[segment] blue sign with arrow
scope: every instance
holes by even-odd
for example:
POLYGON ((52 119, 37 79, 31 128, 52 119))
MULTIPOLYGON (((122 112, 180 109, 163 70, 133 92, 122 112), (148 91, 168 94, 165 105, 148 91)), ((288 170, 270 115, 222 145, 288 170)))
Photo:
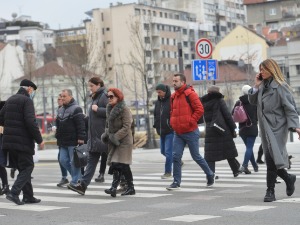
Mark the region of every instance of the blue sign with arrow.
POLYGON ((211 59, 207 60, 193 60, 192 63, 192 73, 193 81, 212 80, 216 80, 218 77, 218 61, 216 60, 211 59))

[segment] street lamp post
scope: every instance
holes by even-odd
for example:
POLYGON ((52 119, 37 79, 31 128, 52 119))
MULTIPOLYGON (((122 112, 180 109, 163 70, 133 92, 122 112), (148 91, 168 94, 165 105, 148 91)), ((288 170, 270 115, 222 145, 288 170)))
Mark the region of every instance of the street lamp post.
MULTIPOLYGON (((287 83, 290 87, 290 82, 289 67, 289 60, 287 55, 285 58, 285 70, 287 83)), ((293 139, 293 132, 290 132, 290 140, 291 142, 295 141, 293 139)))

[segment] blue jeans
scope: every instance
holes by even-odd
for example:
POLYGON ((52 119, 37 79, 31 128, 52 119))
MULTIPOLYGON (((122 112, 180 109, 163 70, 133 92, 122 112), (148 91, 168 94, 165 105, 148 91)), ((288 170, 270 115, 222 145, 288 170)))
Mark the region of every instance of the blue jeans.
POLYGON ((161 136, 160 140, 160 144, 161 154, 165 156, 166 159, 165 164, 165 173, 171 173, 172 171, 173 153, 173 142, 174 134, 173 132, 169 134, 168 134, 165 136, 161 136))
POLYGON ((61 172, 63 178, 67 178, 67 171, 62 165, 60 162, 60 151, 58 151, 58 160, 61 172))
POLYGON ((59 154, 59 160, 62 165, 71 175, 72 179, 70 183, 74 185, 76 185, 78 180, 80 180, 81 176, 81 168, 76 168, 74 164, 73 157, 73 150, 75 146, 60 146, 59 149, 60 153, 59 154))
POLYGON ((246 146, 246 151, 244 156, 244 160, 242 166, 244 167, 248 167, 248 163, 250 160, 253 167, 257 167, 257 165, 254 157, 253 148, 255 141, 256 137, 254 136, 241 136, 241 137, 243 141, 246 146))
POLYGON ((200 155, 199 150, 199 142, 200 132, 197 127, 197 129, 191 132, 186 133, 182 134, 176 134, 175 132, 173 143, 173 172, 174 182, 178 183, 179 185, 181 182, 181 160, 183 153, 185 145, 187 144, 189 148, 190 152, 191 155, 193 159, 202 169, 205 172, 206 176, 213 176, 214 174, 210 168, 209 167, 205 159, 200 155))

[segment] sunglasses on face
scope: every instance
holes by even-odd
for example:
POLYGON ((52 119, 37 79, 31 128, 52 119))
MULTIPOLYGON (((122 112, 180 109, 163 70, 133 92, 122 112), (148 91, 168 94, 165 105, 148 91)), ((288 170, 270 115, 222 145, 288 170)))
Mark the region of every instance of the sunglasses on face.
POLYGON ((112 95, 107 95, 108 100, 109 99, 112 99, 116 96, 112 95))

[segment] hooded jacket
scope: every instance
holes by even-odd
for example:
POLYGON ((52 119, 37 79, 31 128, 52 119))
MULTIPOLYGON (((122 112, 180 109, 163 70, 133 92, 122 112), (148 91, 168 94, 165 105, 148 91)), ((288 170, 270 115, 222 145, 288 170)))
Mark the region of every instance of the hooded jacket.
POLYGON ((198 128, 197 122, 201 117, 203 115, 204 111, 202 104, 197 94, 194 90, 192 86, 187 86, 185 83, 182 87, 175 91, 171 96, 171 126, 177 134, 181 134, 191 132, 198 128), (188 103, 186 97, 188 96, 190 103, 188 103))
POLYGON ((155 104, 154 113, 154 126, 152 127, 156 128, 157 133, 161 136, 165 136, 168 134, 172 133, 173 131, 170 124, 170 118, 171 102, 170 100, 171 94, 170 88, 167 84, 166 86, 166 93, 164 98, 160 98, 158 95, 158 99, 155 104))
POLYGON ((236 126, 228 109, 224 100, 224 96, 220 93, 213 92, 203 96, 201 99, 205 110, 204 117, 206 125, 205 140, 205 151, 204 158, 208 161, 218 161, 237 157, 238 153, 235 144, 233 140, 233 134, 235 130, 236 126), (220 135, 212 126, 216 117, 219 126, 225 129, 225 135, 220 135))

